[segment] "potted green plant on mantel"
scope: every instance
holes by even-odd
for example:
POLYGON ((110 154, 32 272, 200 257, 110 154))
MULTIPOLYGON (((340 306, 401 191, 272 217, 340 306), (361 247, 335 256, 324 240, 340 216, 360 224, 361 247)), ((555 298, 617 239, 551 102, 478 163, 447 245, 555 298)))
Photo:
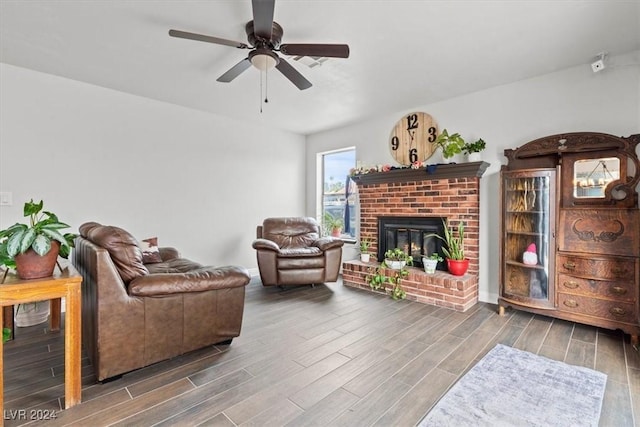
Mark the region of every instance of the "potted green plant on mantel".
POLYGON ((482 161, 480 153, 486 148, 486 143, 481 137, 473 143, 465 143, 462 149, 463 153, 467 154, 467 160, 470 162, 482 161))
POLYGON ((469 259, 465 258, 464 249, 464 221, 459 223, 456 236, 453 229, 449 228, 443 219, 444 231, 444 237, 437 234, 431 234, 428 236, 433 236, 442 240, 446 243, 446 247, 442 247, 442 251, 445 256, 447 262, 447 266, 450 273, 456 276, 461 276, 465 274, 468 269, 469 263, 469 259))
POLYGON ((58 255, 64 258, 68 258, 76 236, 72 233, 61 234, 60 230, 71 227, 65 223, 61 222, 53 212, 43 211, 43 200, 36 204, 33 200, 26 202, 23 210, 24 216, 29 218, 29 224, 17 223, 6 229, 0 231, 0 264, 10 268, 15 268, 19 277, 23 279, 33 279, 51 276, 55 267, 58 255))
POLYGON ((430 274, 435 273, 437 266, 438 262, 442 262, 443 260, 439 253, 434 253, 429 256, 423 256, 422 261, 425 273, 430 274))
POLYGON ((449 134, 446 128, 435 138, 437 139, 433 143, 441 148, 443 157, 445 161, 449 161, 454 155, 462 153, 463 148, 465 144, 464 139, 457 133, 449 134))

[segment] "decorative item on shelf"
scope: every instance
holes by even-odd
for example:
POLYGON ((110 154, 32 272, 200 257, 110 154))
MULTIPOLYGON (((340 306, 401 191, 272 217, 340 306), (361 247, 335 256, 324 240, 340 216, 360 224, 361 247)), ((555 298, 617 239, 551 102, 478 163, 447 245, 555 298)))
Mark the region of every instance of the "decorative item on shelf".
POLYGON ((50 302, 48 301, 39 301, 19 304, 16 309, 15 318, 15 325, 18 327, 27 327, 43 323, 48 320, 50 312, 50 302))
POLYGON ((470 162, 483 161, 480 154, 486 147, 486 142, 481 138, 472 143, 465 143, 462 149, 463 153, 467 155, 467 160, 470 162))
POLYGON ((435 273, 437 266, 438 262, 442 262, 443 258, 437 253, 434 253, 429 256, 423 256, 422 261, 424 268, 425 273, 430 274, 435 273))
POLYGON ((399 248, 394 248, 386 251, 384 255, 384 264, 388 267, 395 270, 402 270, 405 266, 413 264, 413 257, 405 252, 399 248))
POLYGON ((457 232, 458 236, 456 237, 453 230, 449 228, 443 219, 444 231, 444 237, 434 233, 427 235, 441 239, 446 243, 446 247, 441 248, 444 254, 447 262, 447 268, 452 275, 461 276, 465 274, 468 269, 469 264, 469 260, 464 257, 464 222, 461 221, 458 226, 457 232))
POLYGON ((538 263, 537 249, 535 243, 531 243, 523 254, 522 257, 523 263, 526 265, 537 265, 538 263))
POLYGON ((370 244, 369 240, 363 237, 360 241, 360 246, 359 244, 360 252, 360 258, 362 262, 369 262, 370 260, 370 253, 368 253, 369 248, 370 244))
POLYGON ((326 233, 334 237, 340 237, 341 231, 344 223, 342 219, 334 216, 329 212, 325 212, 323 219, 324 221, 324 228, 326 233))
POLYGON ((437 124, 433 117, 426 113, 422 112, 414 112, 408 114, 397 122, 391 132, 389 140, 390 151, 392 156, 400 165, 409 166, 417 162, 424 161, 432 155, 436 147, 435 143, 438 132, 437 124))
POLYGON ((445 160, 450 159, 455 155, 461 153, 465 144, 464 139, 457 133, 449 134, 447 130, 448 129, 444 129, 441 134, 439 134, 435 141, 436 145, 441 147, 443 157, 445 160))
POLYGON ((55 267, 58 255, 67 259, 77 234, 70 233, 62 234, 60 230, 71 226, 59 221, 57 216, 53 212, 43 211, 43 201, 36 203, 32 200, 24 205, 24 216, 29 218, 29 225, 17 223, 7 229, 0 231, 0 265, 16 269, 19 277, 23 279, 33 279, 51 276, 55 267))

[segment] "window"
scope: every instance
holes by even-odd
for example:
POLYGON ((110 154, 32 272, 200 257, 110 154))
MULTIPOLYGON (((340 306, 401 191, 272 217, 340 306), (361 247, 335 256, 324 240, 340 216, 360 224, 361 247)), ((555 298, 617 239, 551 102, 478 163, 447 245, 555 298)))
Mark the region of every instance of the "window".
POLYGON ((319 214, 319 219, 322 224, 325 235, 331 235, 345 239, 354 239, 357 234, 357 210, 355 192, 356 188, 354 183, 349 179, 350 170, 356 166, 356 155, 354 147, 342 150, 327 152, 318 154, 319 186, 321 196, 319 214))

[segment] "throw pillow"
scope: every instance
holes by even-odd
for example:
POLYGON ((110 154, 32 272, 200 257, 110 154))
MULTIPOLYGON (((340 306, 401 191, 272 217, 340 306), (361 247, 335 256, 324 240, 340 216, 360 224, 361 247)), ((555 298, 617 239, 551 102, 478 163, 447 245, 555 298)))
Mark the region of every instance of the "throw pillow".
POLYGON ((153 238, 143 239, 140 243, 139 241, 139 246, 142 251, 143 264, 159 263, 163 261, 160 255, 159 249, 157 241, 157 237, 151 237, 153 238))

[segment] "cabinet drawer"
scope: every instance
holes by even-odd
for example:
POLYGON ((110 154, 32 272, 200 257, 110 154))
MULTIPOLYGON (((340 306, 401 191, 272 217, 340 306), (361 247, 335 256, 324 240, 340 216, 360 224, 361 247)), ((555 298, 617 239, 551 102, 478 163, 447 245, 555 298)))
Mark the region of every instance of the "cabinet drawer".
POLYGON ((592 253, 607 255, 640 256, 640 211, 636 209, 562 209, 560 213, 558 232, 558 246, 561 251, 592 253))
POLYGON ((570 294, 558 293, 558 309, 561 311, 582 314, 627 323, 637 323, 638 317, 637 304, 617 301, 611 301, 570 294))
POLYGON ((588 278, 596 278, 606 280, 624 280, 635 281, 635 263, 633 259, 611 258, 602 258, 598 259, 588 258, 566 255, 559 255, 556 268, 559 273, 588 278))
POLYGON ((632 281, 611 281, 588 279, 562 274, 558 274, 558 292, 569 293, 591 297, 599 297, 622 301, 633 302, 637 300, 636 290, 632 281))

